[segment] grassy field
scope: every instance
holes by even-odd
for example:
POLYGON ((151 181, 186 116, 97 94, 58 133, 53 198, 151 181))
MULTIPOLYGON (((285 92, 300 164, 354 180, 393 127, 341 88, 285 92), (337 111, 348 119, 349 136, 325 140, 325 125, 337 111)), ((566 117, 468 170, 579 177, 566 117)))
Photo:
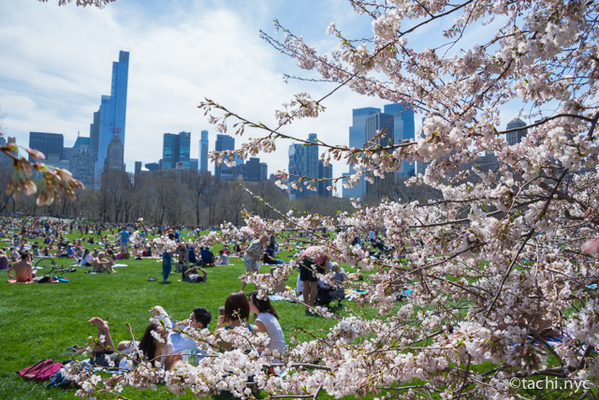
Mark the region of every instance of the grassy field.
MULTIPOLYGON (((114 341, 130 339, 125 325, 130 322, 136 335, 141 335, 148 323, 150 307, 161 305, 176 319, 186 319, 195 306, 204 306, 214 315, 210 329, 215 330, 219 307, 223 305, 229 293, 240 290, 239 274, 246 271, 243 262, 240 258, 231 258, 232 265, 207 268, 209 281, 202 284, 191 284, 180 281, 181 275, 173 272, 170 285, 160 284, 162 267, 161 260, 153 259, 121 261, 128 267, 116 268, 117 274, 85 274, 91 268, 77 268, 76 272, 57 274, 69 279, 70 283, 38 284, 6 284, 7 271, 0 271, 0 347, 4 357, 0 365, 0 399, 69 399, 74 397, 74 390, 56 389, 46 389, 44 385, 25 381, 17 375, 16 371, 48 358, 61 362, 71 357, 64 354, 68 346, 85 344, 88 337, 96 334, 96 328, 87 322, 93 316, 108 320, 114 341), (158 282, 148 282, 148 276, 158 276, 158 282)), ((305 314, 303 305, 279 301, 273 303, 279 314, 287 342, 298 326, 312 330, 326 329, 335 324, 334 320, 305 314)), ((190 396, 174 396, 163 386, 156 392, 127 388, 122 394, 133 399, 193 398, 190 396)), ((362 312, 354 304, 344 301, 346 308, 336 311, 339 316, 362 312)), ((63 266, 72 265, 71 259, 55 259, 57 264, 63 266)), ((288 261, 291 253, 281 253, 280 258, 288 261)), ((287 283, 294 288, 297 274, 287 283)), ((269 272, 269 266, 262 266, 261 273, 269 272)), ((253 285, 247 285, 246 294, 253 290, 253 285)), ((41 274, 49 272, 49 268, 40 270, 41 274)), ((299 340, 308 338, 299 334, 299 340)), ((217 252, 220 246, 216 246, 213 250, 217 252)))

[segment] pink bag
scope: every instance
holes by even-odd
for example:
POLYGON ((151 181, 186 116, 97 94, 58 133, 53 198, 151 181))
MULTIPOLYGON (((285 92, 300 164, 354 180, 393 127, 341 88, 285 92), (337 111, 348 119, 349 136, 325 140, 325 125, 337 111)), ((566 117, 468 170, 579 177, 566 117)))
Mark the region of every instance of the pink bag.
POLYGON ((61 363, 55 362, 51 359, 47 359, 27 368, 18 371, 17 373, 25 379, 30 380, 37 382, 45 380, 49 380, 51 376, 57 373, 63 366, 61 363))

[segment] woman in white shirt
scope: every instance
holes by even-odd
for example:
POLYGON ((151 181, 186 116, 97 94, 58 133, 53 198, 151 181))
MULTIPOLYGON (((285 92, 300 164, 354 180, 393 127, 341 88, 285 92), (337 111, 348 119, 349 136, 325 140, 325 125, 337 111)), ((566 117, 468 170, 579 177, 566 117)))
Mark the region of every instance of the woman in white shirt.
POLYGON ((284 355, 286 344, 284 334, 278 320, 278 315, 276 311, 272 306, 268 298, 260 299, 258 297, 258 291, 254 291, 249 295, 250 311, 257 315, 254 326, 260 332, 266 333, 271 338, 267 348, 273 351, 277 350, 280 355, 284 355))

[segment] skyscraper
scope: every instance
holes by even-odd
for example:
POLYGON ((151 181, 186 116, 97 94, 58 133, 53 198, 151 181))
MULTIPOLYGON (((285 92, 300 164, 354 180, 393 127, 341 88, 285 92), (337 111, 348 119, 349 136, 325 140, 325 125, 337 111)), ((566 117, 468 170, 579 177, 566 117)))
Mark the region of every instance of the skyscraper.
POLYGON ((178 134, 165 133, 163 140, 163 156, 162 169, 168 170, 177 168, 177 163, 182 163, 182 169, 190 170, 190 132, 185 132, 183 131, 178 134))
POLYGON ((46 157, 47 160, 51 154, 57 155, 59 160, 63 159, 64 140, 64 136, 62 134, 39 132, 30 132, 29 144, 29 148, 37 150, 43 153, 46 157))
POLYGON ((113 63, 111 86, 111 92, 110 96, 103 95, 101 98, 101 104, 99 109, 94 115, 94 121, 90 127, 90 137, 97 153, 96 163, 95 167, 96 173, 96 178, 99 178, 104 169, 105 161, 108 155, 108 148, 115 135, 120 141, 121 147, 112 145, 114 149, 118 148, 123 150, 120 154, 120 160, 116 160, 114 155, 111 160, 114 166, 118 165, 125 167, 123 162, 126 116, 127 91, 128 79, 129 52, 124 51, 120 51, 119 56, 119 61, 113 63))
MULTIPOLYGON (((516 131, 507 133, 506 140, 510 146, 521 142, 522 138, 527 135, 528 131, 526 129, 516 131)), ((525 122, 518 118, 514 118, 514 119, 510 121, 507 125, 506 129, 509 130, 523 127, 527 125, 525 122)))
POLYGON ((103 172, 118 170, 124 170, 125 166, 123 162, 124 147, 119 137, 116 133, 112 138, 108 146, 107 151, 107 156, 104 163, 103 172))
POLYGON ((200 171, 208 171, 208 162, 209 140, 209 136, 208 131, 202 129, 201 134, 199 153, 199 167, 200 171))
POLYGON ((71 152, 71 168, 70 170, 74 178, 80 181, 86 185, 94 185, 95 180, 94 177, 94 170, 95 150, 90 137, 78 137, 71 152))
MULTIPOLYGON (((215 151, 235 150, 235 139, 228 135, 218 134, 215 144, 215 151)), ((235 178, 235 167, 230 167, 223 163, 219 166, 215 161, 215 176, 227 180, 231 180, 235 178)))
MULTIPOLYGON (((373 114, 382 112, 380 108, 366 107, 368 108, 352 109, 352 125, 349 129, 349 147, 362 148, 366 141, 366 130, 365 125, 367 117, 373 114)), ((343 197, 346 198, 363 197, 365 193, 365 183, 362 179, 354 188, 343 188, 343 197)), ((350 170, 349 174, 352 174, 356 172, 352 165, 350 165, 350 170)))
MULTIPOLYGON (((394 130, 393 115, 385 113, 376 113, 366 117, 366 142, 373 141, 369 146, 373 146, 377 143, 382 146, 386 146, 395 143, 394 136, 394 130), (378 133, 381 136, 377 140, 373 140, 378 133), (383 130, 385 131, 383 135, 383 130)), ((374 192, 377 185, 366 182, 365 185, 367 195, 370 193, 379 194, 374 192)), ((381 178, 375 176, 375 184, 380 182, 381 178)), ((385 178, 392 179, 392 174, 385 174, 385 178)))
MULTIPOLYGON (((318 145, 314 145, 306 146, 300 143, 296 143, 289 146, 289 160, 288 169, 290 175, 304 176, 308 178, 312 178, 319 179, 329 172, 328 170, 323 170, 323 166, 320 165, 318 145)), ((294 189, 290 189, 290 199, 311 195, 316 195, 321 194, 319 190, 321 183, 316 183, 316 192, 308 189, 302 184, 302 191, 294 189)), ((308 142, 317 143, 317 134, 311 133, 308 138, 308 142)), ((290 176, 289 181, 296 181, 300 178, 290 176)))
MULTIPOLYGON (((393 115, 394 135, 395 143, 399 143, 405 140, 415 140, 415 133, 414 112, 413 108, 410 104, 406 103, 404 104, 389 104, 384 106, 384 112, 393 115)), ((401 164, 401 169, 397 172, 402 176, 407 177, 415 175, 415 166, 406 162, 401 164)))

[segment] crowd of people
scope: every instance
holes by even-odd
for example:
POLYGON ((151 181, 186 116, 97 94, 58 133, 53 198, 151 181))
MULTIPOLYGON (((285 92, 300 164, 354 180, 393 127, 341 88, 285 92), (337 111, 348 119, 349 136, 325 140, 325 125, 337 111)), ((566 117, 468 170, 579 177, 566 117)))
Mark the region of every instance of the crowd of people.
MULTIPOLYGON (((196 363, 201 358, 207 355, 205 345, 194 339, 193 331, 208 329, 213 316, 206 308, 198 307, 193 309, 188 319, 176 321, 160 306, 155 306, 152 311, 155 315, 151 322, 146 328, 139 341, 122 341, 115 345, 107 322, 97 317, 92 318, 88 321, 97 327, 97 340, 89 361, 92 365, 112 369, 128 370, 140 362, 151 362, 158 368, 169 370, 178 363, 196 363)), ((233 292, 227 297, 217 320, 217 326, 214 332, 216 336, 239 327, 246 328, 250 334, 265 333, 269 339, 269 343, 258 351, 269 350, 274 362, 279 362, 281 356, 285 355, 286 343, 283 331, 279 322, 279 316, 267 297, 259 298, 258 291, 254 291, 248 296, 241 292, 233 292), (249 322, 252 312, 255 316, 254 324, 249 322)), ((221 351, 231 350, 234 345, 224 340, 220 340, 216 344, 221 351)))

